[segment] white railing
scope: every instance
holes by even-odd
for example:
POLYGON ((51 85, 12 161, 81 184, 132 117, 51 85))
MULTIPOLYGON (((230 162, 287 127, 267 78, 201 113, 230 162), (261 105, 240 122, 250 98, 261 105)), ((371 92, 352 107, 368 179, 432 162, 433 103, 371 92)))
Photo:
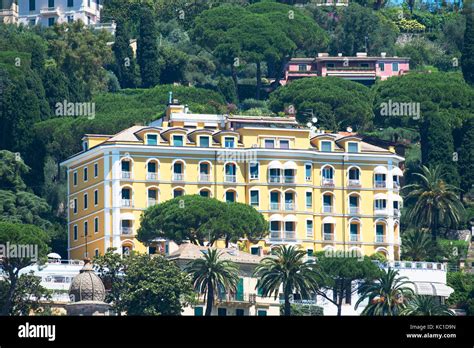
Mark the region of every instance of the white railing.
POLYGON ((59 15, 60 11, 59 7, 55 6, 57 7, 44 7, 40 9, 40 14, 55 14, 59 15))
POLYGON ((323 205, 323 213, 332 213, 333 209, 333 207, 328 205, 323 205))
POLYGON ((322 181, 322 186, 334 186, 334 179, 323 178, 322 181))
POLYGON ((397 182, 395 181, 393 182, 393 186, 395 189, 399 189, 400 188, 400 184, 397 182))
POLYGON ((180 173, 173 173, 173 178, 172 176, 173 181, 184 181, 184 174, 180 173))
POLYGON ((360 238, 359 234, 350 234, 350 240, 351 242, 355 242, 359 241, 360 238))
POLYGON ((200 173, 199 176, 199 181, 202 182, 210 182, 210 175, 208 174, 200 173))
POLYGON ((349 179, 348 182, 348 186, 351 187, 360 187, 361 185, 361 184, 360 180, 353 179, 349 179))
POLYGON ((334 234, 332 233, 323 233, 323 240, 326 241, 333 241, 334 239, 334 234))
POLYGON ((447 266, 448 265, 444 263, 428 262, 406 261, 393 261, 391 262, 387 262, 382 264, 386 267, 388 267, 398 269, 416 269, 431 270, 446 271, 447 266))
POLYGON ((311 229, 307 228, 306 231, 306 236, 310 238, 313 238, 314 234, 314 233, 313 229, 311 229))
POLYGON ((284 176, 284 183, 294 183, 295 181, 295 177, 293 176, 284 176))
POLYGON ((148 172, 147 175, 147 180, 157 180, 158 178, 158 174, 156 173, 148 172))
POLYGON ((311 182, 312 180, 312 178, 307 176, 306 175, 305 179, 307 182, 311 182))
POLYGON ((386 181, 375 181, 374 183, 374 187, 377 188, 386 188, 386 181))
POLYGON ((295 210, 295 205, 294 203, 290 203, 286 202, 285 205, 285 210, 291 211, 295 210))
POLYGON ((121 234, 124 235, 132 235, 133 233, 133 228, 129 227, 121 227, 121 234))
POLYGON ((122 171, 121 173, 121 177, 124 179, 130 179, 131 177, 131 172, 129 171, 122 171))
POLYGON ((376 235, 375 238, 376 236, 375 241, 377 243, 384 243, 386 238, 385 239, 385 235, 376 235))
POLYGON ((157 200, 155 199, 148 199, 148 207, 153 206, 157 204, 157 200))
POLYGON ((122 199, 122 202, 121 203, 122 207, 132 207, 132 200, 130 199, 122 199))
POLYGON ((350 206, 349 209, 349 214, 359 214, 359 207, 350 206))
POLYGON ((295 231, 285 231, 284 234, 285 235, 285 239, 296 239, 296 235, 295 231))
POLYGON ((395 216, 399 217, 401 214, 400 210, 395 208, 394 208, 393 212, 394 210, 394 216, 395 216))
POLYGON ((269 181, 271 183, 280 183, 281 181, 281 177, 279 176, 270 176, 269 181))
POLYGON ((387 215, 387 209, 385 208, 375 208, 374 210, 374 214, 377 215, 387 215))
POLYGON ((236 181, 236 175, 232 175, 226 174, 225 177, 225 182, 230 182, 235 183, 236 181))
POLYGON ((259 175, 257 174, 250 174, 250 179, 258 179, 259 177, 259 175))
POLYGON ((270 239, 281 239, 281 231, 270 231, 270 239))
POLYGON ((271 202, 270 205, 270 210, 280 210, 280 203, 276 202, 271 202))

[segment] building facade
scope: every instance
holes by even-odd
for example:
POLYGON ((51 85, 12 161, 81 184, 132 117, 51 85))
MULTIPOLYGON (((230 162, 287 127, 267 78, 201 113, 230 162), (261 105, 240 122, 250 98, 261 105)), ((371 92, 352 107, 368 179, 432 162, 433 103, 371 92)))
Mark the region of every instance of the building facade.
POLYGON ((18 5, 16 0, 0 0, 0 23, 9 24, 17 24, 18 22, 18 5))
POLYGON ((368 84, 374 83, 377 78, 384 80, 390 77, 406 74, 409 70, 409 58, 399 57, 388 57, 383 53, 377 57, 370 57, 365 53, 357 53, 356 57, 348 57, 340 55, 331 57, 326 53, 319 53, 316 58, 294 58, 290 60, 285 69, 285 78, 279 82, 284 85, 293 80, 308 77, 323 77, 330 76, 343 78, 368 84))
POLYGON ((100 11, 102 6, 98 0, 19 0, 19 22, 31 26, 37 25, 48 26, 52 26, 57 23, 70 23, 74 21, 80 20, 87 25, 94 25, 100 22, 100 11))
POLYGON ((285 244, 297 245, 307 250, 309 255, 316 251, 334 249, 358 252, 367 255, 379 252, 385 254, 389 260, 399 259, 400 250, 399 216, 402 200, 399 194, 402 158, 392 148, 386 149, 363 142, 355 133, 314 133, 309 129, 299 126, 294 117, 265 117, 191 114, 186 107, 175 102, 170 104, 163 119, 148 126, 133 126, 115 135, 88 134, 83 137, 84 150, 63 162, 68 174, 68 241, 69 259, 81 259, 87 255, 103 254, 110 246, 124 254, 133 249, 142 252, 165 252, 169 245, 166 241, 156 241, 148 250, 135 239, 142 212, 150 206, 186 194, 198 194, 230 202, 240 202, 250 204, 263 214, 269 222, 270 232, 265 239, 254 245, 248 245, 250 253, 264 255, 274 246, 285 244))

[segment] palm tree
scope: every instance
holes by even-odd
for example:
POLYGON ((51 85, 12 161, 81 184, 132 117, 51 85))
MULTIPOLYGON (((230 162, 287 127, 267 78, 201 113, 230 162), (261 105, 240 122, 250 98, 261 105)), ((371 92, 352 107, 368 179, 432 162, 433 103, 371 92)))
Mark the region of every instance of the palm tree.
POLYGON ((432 255, 433 247, 433 243, 429 236, 429 234, 420 230, 412 230, 405 233, 402 237, 403 241, 402 246, 402 251, 403 255, 402 259, 409 259, 415 261, 426 261, 432 255))
POLYGON ((398 315, 405 306, 406 299, 413 295, 413 290, 406 285, 411 284, 407 277, 398 277, 398 271, 390 268, 385 272, 374 282, 366 283, 361 286, 361 294, 359 299, 356 304, 355 308, 357 309, 360 303, 367 298, 369 302, 360 315, 379 316, 393 316, 398 315))
POLYGON ((280 287, 283 287, 284 301, 284 315, 287 316, 291 315, 290 295, 294 292, 298 293, 303 297, 308 298, 315 290, 317 286, 316 281, 317 273, 315 270, 315 264, 305 260, 306 252, 295 247, 281 246, 273 249, 274 255, 264 258, 255 269, 254 276, 258 277, 257 288, 261 288, 262 296, 267 297, 273 295, 276 299, 279 294, 280 287))
POLYGON ((191 275, 194 287, 199 293, 203 294, 206 299, 206 306, 205 315, 210 317, 214 302, 215 294, 220 292, 219 290, 227 292, 235 292, 239 278, 239 269, 236 263, 228 260, 221 260, 221 253, 216 249, 209 248, 202 258, 191 261, 186 267, 186 271, 191 275))
POLYGON ((433 296, 428 296, 416 295, 408 302, 405 308, 401 311, 400 315, 413 316, 453 316, 455 315, 446 305, 436 302, 433 296))
POLYGON ((413 173, 420 179, 418 183, 405 186, 405 190, 409 191, 406 199, 416 199, 416 204, 407 212, 407 218, 414 226, 429 228, 433 239, 436 240, 438 232, 439 226, 457 226, 461 221, 464 214, 464 208, 456 193, 459 189, 449 184, 444 181, 441 167, 437 166, 433 168, 428 168, 422 165, 420 173, 413 173))

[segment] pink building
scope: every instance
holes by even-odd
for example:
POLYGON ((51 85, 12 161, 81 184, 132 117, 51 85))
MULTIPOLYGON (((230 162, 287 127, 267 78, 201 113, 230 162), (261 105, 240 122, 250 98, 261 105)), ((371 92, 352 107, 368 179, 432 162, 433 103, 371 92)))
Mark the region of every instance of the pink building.
POLYGON ((409 71, 409 58, 403 57, 386 57, 385 52, 377 57, 370 57, 365 53, 359 53, 354 57, 347 57, 340 55, 331 57, 326 53, 319 53, 316 58, 294 58, 286 65, 284 78, 279 82, 282 86, 295 79, 307 77, 318 77, 333 76, 361 82, 365 84, 372 84, 378 76, 382 81, 389 77, 403 75, 409 71))

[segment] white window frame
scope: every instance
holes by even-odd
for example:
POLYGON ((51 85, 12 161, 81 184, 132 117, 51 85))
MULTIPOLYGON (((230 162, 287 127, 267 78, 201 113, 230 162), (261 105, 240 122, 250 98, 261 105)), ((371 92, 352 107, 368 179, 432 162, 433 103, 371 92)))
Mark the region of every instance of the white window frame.
POLYGON ((94 178, 97 178, 98 177, 99 167, 98 169, 98 164, 96 161, 96 164, 95 162, 93 166, 94 170, 94 178))
POLYGON ((78 240, 78 226, 79 225, 75 224, 73 226, 73 240, 76 241, 78 240))
POLYGON ((78 202, 77 198, 75 198, 73 199, 74 205, 73 210, 73 214, 77 214, 78 212, 78 202))
POLYGON ((312 209, 313 207, 313 192, 308 190, 308 191, 305 192, 305 205, 306 209, 312 209), (308 196, 307 198, 308 192, 311 196, 311 206, 308 206, 307 202, 308 202, 307 200, 308 196))
POLYGON ((99 203, 99 193, 98 189, 95 189, 94 192, 94 206, 97 206, 99 203))
POLYGON ((146 145, 155 146, 159 144, 159 134, 157 133, 147 133, 146 136, 146 145), (156 145, 150 145, 148 139, 149 135, 156 136, 156 145))
POLYGON ((181 137, 182 139, 182 145, 179 146, 185 146, 185 140, 184 135, 180 134, 173 134, 172 136, 173 146, 177 146, 179 145, 175 145, 175 137, 181 137))
POLYGON ((254 161, 249 163, 249 176, 250 180, 259 180, 260 170, 260 166, 258 161, 254 161), (252 177, 251 170, 250 168, 256 165, 257 169, 257 175, 256 177, 252 177))
POLYGON ((321 147, 320 151, 323 152, 333 152, 333 142, 329 140, 321 140, 321 147), (329 151, 323 150, 323 144, 325 143, 329 143, 330 145, 330 149, 329 151))
POLYGON ((83 169, 83 180, 84 182, 88 182, 89 174, 87 164, 83 169))
POLYGON ((312 181, 313 173, 313 167, 312 163, 305 163, 305 180, 306 182, 310 182, 312 181), (306 172, 307 166, 310 166, 310 172, 311 176, 309 177, 306 176, 306 172))
POLYGON ((73 172, 73 185, 75 188, 78 184, 78 174, 77 170, 73 172))
POLYGON ((263 138, 263 148, 266 149, 275 149, 277 145, 277 140, 274 138, 263 138), (266 146, 266 142, 268 141, 272 141, 273 143, 273 147, 267 148, 266 146))
POLYGON ((207 148, 211 147, 211 140, 210 136, 202 135, 198 137, 199 139, 199 147, 207 148), (204 139, 202 138, 207 138, 208 140, 208 146, 205 147, 201 145, 201 139, 204 139))
POLYGON ((348 142, 347 145, 347 152, 350 153, 358 153, 359 151, 359 143, 357 142, 348 142), (351 145, 355 145, 357 147, 357 151, 353 152, 349 150, 351 145))
POLYGON ((99 217, 95 217, 94 220, 94 234, 99 233, 99 217), (96 228, 97 226, 97 230, 96 228))
POLYGON ((249 202, 251 206, 257 208, 257 210, 260 206, 260 190, 258 189, 250 189, 249 192, 249 202), (252 192, 257 192, 257 204, 255 205, 252 204, 252 192))
POLYGON ((88 210, 89 205, 88 202, 88 193, 84 193, 83 196, 83 210, 88 210))
POLYGON ((307 218, 305 224, 305 234, 307 238, 313 238, 314 236, 314 224, 315 226, 313 219, 307 218), (311 222, 312 227, 311 234, 308 234, 308 222, 311 222))

